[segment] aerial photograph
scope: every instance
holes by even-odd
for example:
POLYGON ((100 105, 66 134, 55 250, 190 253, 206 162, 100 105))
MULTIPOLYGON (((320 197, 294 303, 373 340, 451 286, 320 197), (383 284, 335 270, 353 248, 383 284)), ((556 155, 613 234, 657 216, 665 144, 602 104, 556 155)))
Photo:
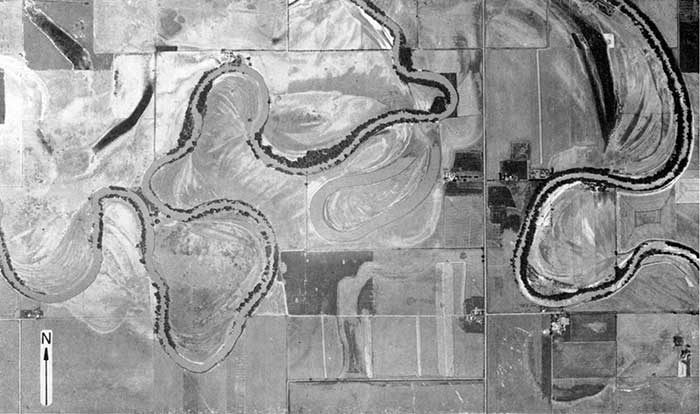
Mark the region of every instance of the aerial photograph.
POLYGON ((699 0, 0 0, 0 414, 566 414, 700 414, 700 153, 699 0))

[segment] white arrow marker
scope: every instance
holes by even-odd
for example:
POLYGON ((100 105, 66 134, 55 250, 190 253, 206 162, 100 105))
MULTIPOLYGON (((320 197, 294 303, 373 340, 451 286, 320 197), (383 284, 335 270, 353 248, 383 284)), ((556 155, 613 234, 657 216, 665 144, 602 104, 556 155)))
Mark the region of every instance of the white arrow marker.
POLYGON ((52 387, 53 383, 52 376, 52 366, 53 362, 52 353, 52 330, 41 330, 40 375, 40 401, 42 405, 47 406, 51 405, 52 401, 52 387))

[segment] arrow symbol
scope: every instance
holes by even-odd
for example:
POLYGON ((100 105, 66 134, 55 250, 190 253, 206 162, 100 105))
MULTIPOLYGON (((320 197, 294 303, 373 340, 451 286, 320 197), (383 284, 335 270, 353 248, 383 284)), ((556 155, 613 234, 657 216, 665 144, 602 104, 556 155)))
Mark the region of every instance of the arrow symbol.
POLYGON ((49 359, 48 348, 44 348, 44 354, 43 358, 44 362, 44 376, 45 382, 44 380, 45 390, 45 405, 47 406, 49 405, 48 398, 48 363, 49 359))

